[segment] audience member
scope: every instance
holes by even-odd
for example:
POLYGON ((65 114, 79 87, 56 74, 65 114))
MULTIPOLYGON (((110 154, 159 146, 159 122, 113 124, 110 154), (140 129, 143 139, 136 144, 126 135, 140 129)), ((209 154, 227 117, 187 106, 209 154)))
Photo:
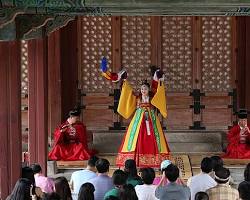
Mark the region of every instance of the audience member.
POLYGON ((214 173, 216 170, 217 169, 221 167, 223 167, 224 164, 222 158, 219 156, 212 156, 210 157, 212 161, 212 172, 210 174, 213 179, 214 179, 214 173))
POLYGON ((230 187, 229 183, 230 177, 230 171, 227 169, 223 167, 219 167, 221 168, 216 169, 215 174, 215 181, 217 182, 217 186, 214 187, 207 190, 206 192, 208 195, 210 200, 225 200, 223 199, 232 200, 238 200, 239 198, 239 194, 237 190, 231 187, 230 187))
POLYGON ((20 178, 16 183, 14 189, 13 189, 11 194, 8 196, 6 200, 31 200, 32 198, 32 191, 31 193, 32 187, 32 183, 29 179, 25 178, 20 178))
POLYGON ((40 165, 38 164, 32 164, 31 167, 34 173, 35 182, 36 186, 41 188, 41 190, 45 193, 52 193, 54 190, 54 184, 53 180, 49 178, 42 175, 42 169, 40 165))
POLYGON ((55 192, 60 195, 61 200, 72 200, 71 192, 67 179, 64 177, 59 177, 57 178, 56 178, 54 182, 55 184, 55 192))
POLYGON ((183 185, 178 185, 176 182, 176 181, 179 176, 179 171, 178 167, 172 164, 170 164, 164 171, 160 182, 156 189, 155 194, 156 197, 161 200, 175 199, 182 200, 189 200, 190 196, 190 189, 187 187, 183 185), (162 186, 162 182, 163 182, 166 177, 170 182, 168 185, 162 186))
POLYGON ((208 174, 212 171, 213 164, 211 158, 206 157, 202 159, 201 164, 201 173, 192 177, 189 178, 187 182, 187 186, 190 188, 191 194, 191 200, 194 200, 197 192, 204 192, 210 188, 211 188, 217 185, 216 181, 208 174))
POLYGON ((80 188, 78 196, 78 200, 94 200, 94 193, 95 189, 93 185, 93 184, 86 182, 88 183, 84 183, 80 188))
POLYGON ((107 192, 113 188, 113 185, 112 180, 108 175, 110 163, 109 162, 107 159, 100 159, 96 161, 96 167, 98 174, 98 176, 89 180, 89 182, 93 184, 95 188, 95 190, 94 194, 95 200, 103 200, 104 196, 106 193, 107 192))
POLYGON ((145 168, 141 169, 141 177, 143 181, 144 184, 142 185, 136 185, 135 188, 136 193, 139 200, 157 200, 157 198, 155 196, 156 185, 153 185, 153 182, 155 178, 155 173, 154 169, 150 168, 145 168))
POLYGON ((238 187, 239 195, 242 200, 249 200, 250 198, 250 164, 249 162, 245 169, 244 174, 244 181, 240 183, 238 187))
POLYGON ((95 164, 98 159, 98 157, 94 156, 92 156, 88 161, 86 169, 73 172, 71 178, 70 182, 69 184, 72 190, 72 198, 75 200, 78 198, 78 195, 81 185, 87 182, 91 179, 95 177, 97 177, 95 164))
POLYGON ((127 180, 127 176, 125 172, 121 170, 118 170, 114 171, 112 178, 113 180, 114 188, 107 192, 104 197, 105 200, 110 196, 113 196, 118 197, 120 192, 120 189, 125 185, 127 180))
POLYGON ((44 196, 43 200, 61 200, 60 195, 54 192, 50 193, 46 193, 44 196))
POLYGON ((22 172, 21 174, 22 178, 26 178, 30 180, 33 186, 32 189, 32 195, 39 199, 40 197, 40 199, 43 198, 44 194, 40 187, 37 187, 35 183, 35 179, 33 170, 31 169, 33 168, 27 167, 22 167, 22 172))
POLYGON ((207 193, 205 192, 197 192, 195 195, 195 200, 209 200, 209 197, 207 193))
POLYGON ((120 195, 120 200, 138 200, 138 198, 136 194, 136 192, 133 185, 129 184, 125 184, 123 187, 123 189, 122 187, 120 193, 119 197, 120 195))
POLYGON ((135 160, 131 159, 129 159, 125 161, 125 166, 124 170, 126 174, 127 173, 128 178, 127 179, 127 184, 130 184, 134 186, 143 184, 142 180, 141 180, 140 176, 138 176, 136 164, 135 160))

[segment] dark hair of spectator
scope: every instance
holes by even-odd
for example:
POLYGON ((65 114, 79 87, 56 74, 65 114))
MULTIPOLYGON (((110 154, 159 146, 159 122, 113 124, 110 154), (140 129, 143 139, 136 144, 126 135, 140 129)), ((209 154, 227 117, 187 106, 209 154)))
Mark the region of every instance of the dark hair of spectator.
POLYGON ((125 166, 124 170, 126 174, 127 172, 128 177, 136 178, 140 179, 140 177, 138 176, 136 164, 135 160, 131 159, 129 159, 125 161, 125 166))
POLYGON ((112 176, 113 182, 114 185, 117 186, 122 186, 126 184, 127 179, 127 175, 124 171, 117 169, 119 170, 115 170, 112 176))
POLYGON ((141 177, 144 183, 144 184, 151 185, 153 182, 155 177, 155 173, 154 169, 150 168, 144 168, 140 170, 141 172, 141 177))
POLYGON ((112 195, 108 197, 104 200, 121 200, 117 197, 112 195))
POLYGON ((177 166, 173 164, 169 164, 171 165, 168 165, 168 167, 164 169, 165 175, 170 182, 175 182, 179 176, 179 170, 177 166))
POLYGON ((250 182, 250 163, 248 163, 244 171, 244 177, 245 181, 246 181, 250 182))
POLYGON ((70 187, 69 186, 67 179, 64 177, 60 177, 56 178, 54 182, 55 184, 55 192, 60 195, 61 200, 72 200, 70 187))
POLYGON ((32 198, 30 193, 31 185, 32 187, 32 182, 28 179, 24 178, 20 178, 16 183, 14 189, 13 189, 11 194, 8 196, 6 200, 31 200, 32 198))
POLYGON ((195 200, 209 200, 209 197, 207 193, 205 192, 197 192, 195 196, 195 200))
POLYGON ((224 165, 222 158, 218 156, 212 156, 210 157, 212 161, 212 167, 213 171, 216 171, 217 168, 223 167, 223 163, 224 165))
POLYGON ((138 198, 136 194, 136 192, 134 188, 131 184, 126 184, 121 188, 119 198, 120 196, 120 200, 138 200, 138 198))
POLYGON ((206 157, 202 159, 201 164, 201 168, 202 172, 207 173, 211 172, 213 168, 212 161, 212 159, 207 157, 206 157))
POLYGON ((250 198, 250 183, 246 181, 242 181, 244 182, 240 183, 238 189, 240 198, 243 200, 249 200, 250 198))
POLYGON ((96 168, 99 174, 100 173, 105 173, 109 171, 109 168, 110 164, 108 160, 106 159, 101 158, 97 160, 96 163, 96 168))
POLYGON ((99 158, 97 156, 93 156, 89 158, 91 159, 88 160, 88 165, 91 167, 95 167, 96 163, 96 162, 99 158))
POLYGON ((215 181, 220 184, 223 184, 228 182, 230 177, 230 173, 229 169, 222 167, 218 168, 215 172, 215 181), (217 177, 219 178, 216 178, 217 177))
POLYGON ((46 195, 46 192, 43 198, 43 200, 61 200, 60 195, 54 192, 50 193, 47 193, 46 195))
POLYGON ((78 196, 78 200, 94 200, 94 193, 95 189, 93 184, 86 182, 88 183, 84 183, 80 188, 78 196))
POLYGON ((34 173, 32 169, 33 168, 27 167, 23 167, 22 170, 22 176, 21 174, 22 178, 26 178, 30 180, 34 186, 35 184, 35 182, 34 173))
POLYGON ((42 169, 40 165, 36 163, 34 164, 32 164, 31 167, 34 173, 35 174, 43 172, 42 171, 42 169))

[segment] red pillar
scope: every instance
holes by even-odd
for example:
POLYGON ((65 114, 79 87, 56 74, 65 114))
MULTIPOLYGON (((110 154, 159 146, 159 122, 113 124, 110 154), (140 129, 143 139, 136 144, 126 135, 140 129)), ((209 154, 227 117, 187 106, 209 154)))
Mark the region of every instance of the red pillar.
POLYGON ((20 54, 20 42, 0 42, 0 131, 0 139, 1 137, 0 147, 0 199, 5 199, 12 189, 15 183, 20 176, 21 166, 21 101, 21 86, 20 73, 21 69, 20 54))
POLYGON ((29 90, 28 95, 28 105, 29 109, 28 112, 29 134, 29 142, 30 162, 32 163, 36 162, 40 164, 45 174, 47 170, 47 163, 48 141, 48 93, 48 86, 47 55, 47 39, 37 39, 35 40, 30 40, 28 43, 28 86, 29 90))
POLYGON ((60 30, 54 32, 48 36, 48 113, 49 111, 48 116, 49 117, 48 124, 49 128, 48 129, 49 138, 52 138, 52 134, 56 127, 61 123, 62 119, 62 112, 61 93, 62 95, 61 86, 61 68, 60 63, 61 65, 60 44, 60 30))

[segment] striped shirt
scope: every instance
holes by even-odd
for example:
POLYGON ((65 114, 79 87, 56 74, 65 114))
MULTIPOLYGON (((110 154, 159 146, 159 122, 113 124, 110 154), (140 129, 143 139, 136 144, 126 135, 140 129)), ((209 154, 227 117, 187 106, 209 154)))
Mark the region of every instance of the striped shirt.
POLYGON ((218 185, 214 187, 207 190, 206 193, 208 194, 209 198, 209 200, 239 200, 239 194, 237 189, 233 188, 227 184, 218 184, 218 185))

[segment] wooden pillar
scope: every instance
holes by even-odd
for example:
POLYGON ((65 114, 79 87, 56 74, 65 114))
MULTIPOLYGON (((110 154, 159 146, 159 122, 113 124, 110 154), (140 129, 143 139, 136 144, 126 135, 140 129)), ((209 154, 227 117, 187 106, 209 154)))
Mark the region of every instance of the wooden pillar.
POLYGON ((62 108, 62 112, 63 118, 67 118, 66 117, 69 111, 70 110, 76 105, 78 100, 77 98, 78 90, 77 92, 78 84, 78 58, 77 53, 78 51, 77 46, 78 48, 77 41, 77 20, 76 20, 69 22, 69 24, 61 29, 60 32, 60 41, 61 47, 60 45, 61 53, 61 66, 62 80, 61 78, 62 84, 62 96, 61 100, 62 108))
POLYGON ((48 75, 47 70, 47 39, 36 39, 28 42, 28 82, 29 94, 28 105, 29 109, 28 112, 29 134, 29 142, 30 162, 32 163, 36 162, 41 165, 44 173, 46 174, 47 168, 47 159, 48 137, 48 130, 47 99, 47 93, 48 89, 47 82, 48 75))
MULTIPOLYGON (((249 110, 247 111, 250 111, 250 86, 249 82, 250 78, 250 46, 250 37, 249 39, 250 31, 250 17, 248 16, 244 18, 246 18, 246 59, 245 80, 245 108, 249 110)), ((248 116, 249 121, 250 120, 250 116, 248 116)))
POLYGON ((11 191, 15 183, 20 176, 21 168, 21 150, 22 152, 21 143, 22 139, 21 138, 21 79, 20 81, 21 75, 20 46, 20 42, 0 42, 0 131, 0 136, 1 140, 0 145, 0 150, 1 154, 0 159, 0 199, 6 199, 7 196, 11 191))
MULTIPOLYGON (((61 65, 60 58, 61 60, 60 51, 60 30, 54 32, 48 36, 48 130, 49 138, 51 138, 52 134, 56 127, 60 124, 62 120, 61 95, 61 72, 60 63, 61 65)), ((49 141, 51 145, 51 141, 49 140, 49 141)))
POLYGON ((162 63, 161 64, 162 60, 162 17, 160 16, 152 16, 151 19, 151 64, 156 66, 161 67, 162 63))

